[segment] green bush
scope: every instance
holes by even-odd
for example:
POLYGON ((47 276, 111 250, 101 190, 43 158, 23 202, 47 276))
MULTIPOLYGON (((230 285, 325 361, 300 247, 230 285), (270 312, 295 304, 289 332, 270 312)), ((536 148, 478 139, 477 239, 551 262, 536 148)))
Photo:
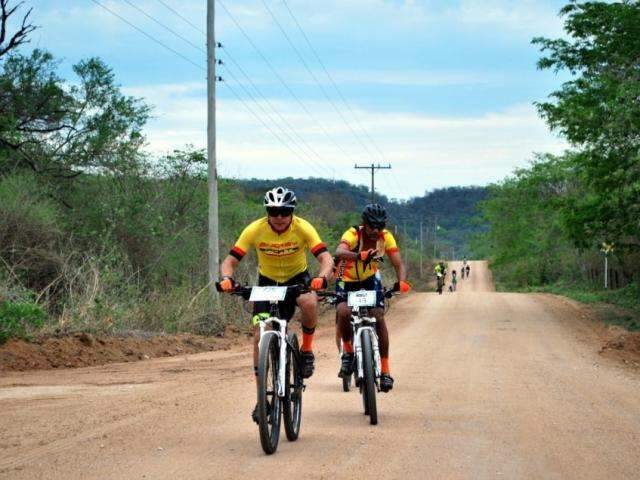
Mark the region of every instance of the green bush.
POLYGON ((31 330, 41 328, 44 324, 46 314, 44 310, 41 306, 31 302, 18 302, 4 301, 0 303, 0 345, 12 337, 25 338, 31 330))

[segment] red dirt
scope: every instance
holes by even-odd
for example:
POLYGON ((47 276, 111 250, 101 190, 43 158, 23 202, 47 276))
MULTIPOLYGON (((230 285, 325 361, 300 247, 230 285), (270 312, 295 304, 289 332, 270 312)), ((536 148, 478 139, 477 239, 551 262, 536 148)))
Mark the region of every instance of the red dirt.
POLYGON ((241 334, 237 328, 229 327, 223 336, 207 337, 189 334, 169 335, 146 335, 134 334, 126 336, 111 336, 80 333, 57 337, 53 336, 40 338, 30 342, 22 340, 11 340, 0 347, 0 371, 21 371, 35 369, 48 369, 93 366, 116 362, 130 362, 159 357, 166 357, 225 349, 236 343, 241 334))

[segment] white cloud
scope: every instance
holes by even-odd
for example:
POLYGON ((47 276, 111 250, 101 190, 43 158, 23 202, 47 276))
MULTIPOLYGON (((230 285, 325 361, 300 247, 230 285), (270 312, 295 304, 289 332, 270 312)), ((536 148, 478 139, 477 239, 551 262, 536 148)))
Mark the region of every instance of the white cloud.
MULTIPOLYGON (((484 184, 502 179, 517 167, 524 166, 536 151, 560 153, 567 145, 551 134, 532 106, 523 104, 477 116, 451 117, 402 112, 376 112, 353 108, 359 121, 351 124, 360 137, 369 148, 363 148, 346 125, 338 120, 332 108, 323 102, 306 103, 323 128, 321 128, 293 103, 269 100, 289 125, 282 124, 278 115, 265 116, 256 103, 251 104, 263 123, 246 111, 245 105, 237 101, 225 99, 218 102, 218 157, 222 176, 274 178, 289 175, 301 177, 316 176, 335 177, 358 183, 368 183, 368 176, 353 169, 353 163, 392 162, 393 171, 380 173, 380 187, 382 192, 392 197, 404 198, 422 194, 425 190, 448 185, 484 184), (383 153, 383 158, 367 139, 372 138, 383 153), (279 141, 265 125, 269 125, 280 136, 279 141), (293 140, 297 134, 304 139, 305 145, 293 140)), ((157 109, 147 129, 150 150, 160 154, 191 143, 200 149, 206 147, 206 97, 202 83, 129 88, 127 93, 146 97, 157 109)), ((270 111, 268 106, 263 103, 264 110, 270 111)))

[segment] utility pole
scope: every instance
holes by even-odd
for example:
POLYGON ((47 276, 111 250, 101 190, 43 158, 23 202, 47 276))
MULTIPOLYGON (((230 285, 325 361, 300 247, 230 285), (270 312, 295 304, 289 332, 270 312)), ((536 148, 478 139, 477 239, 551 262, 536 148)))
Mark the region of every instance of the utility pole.
POLYGON ((209 279, 211 290, 215 293, 214 283, 219 277, 219 231, 217 169, 216 162, 216 120, 215 97, 216 78, 215 31, 215 0, 207 0, 207 123, 207 141, 208 175, 209 208, 208 217, 208 255, 209 279))
POLYGON ((614 243, 610 243, 602 242, 602 246, 601 250, 604 254, 605 263, 604 266, 604 288, 607 289, 609 288, 608 273, 608 257, 610 253, 614 251, 614 243))
POLYGON ((371 203, 375 203, 375 170, 384 169, 391 169, 391 164, 385 166, 379 165, 381 164, 375 165, 373 163, 369 166, 360 166, 356 164, 354 167, 356 169, 371 169, 371 203))
POLYGON ((424 277, 423 276, 423 223, 421 219, 420 224, 420 278, 424 277))
POLYGON ((436 257, 436 253, 437 239, 437 231, 438 227, 437 222, 437 216, 438 215, 434 216, 434 252, 433 256, 435 260, 436 257))

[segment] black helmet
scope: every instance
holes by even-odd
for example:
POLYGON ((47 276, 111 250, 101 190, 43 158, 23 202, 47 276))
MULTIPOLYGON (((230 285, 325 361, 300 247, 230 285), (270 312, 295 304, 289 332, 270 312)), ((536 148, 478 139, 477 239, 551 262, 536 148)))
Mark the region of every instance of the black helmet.
POLYGON ((374 228, 379 228, 381 229, 385 227, 388 217, 385 208, 378 204, 367 204, 362 213, 362 219, 364 223, 369 225, 374 228))

